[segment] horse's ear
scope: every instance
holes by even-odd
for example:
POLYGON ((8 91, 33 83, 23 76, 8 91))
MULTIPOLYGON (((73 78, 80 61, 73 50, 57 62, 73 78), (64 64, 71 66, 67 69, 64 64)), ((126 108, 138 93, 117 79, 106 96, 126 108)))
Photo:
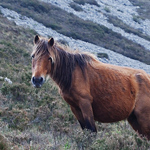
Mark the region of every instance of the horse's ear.
POLYGON ((38 35, 36 35, 34 39, 34 43, 36 44, 40 39, 38 35))
POLYGON ((48 41, 49 46, 53 46, 54 44, 54 39, 52 38, 51 37, 48 41))

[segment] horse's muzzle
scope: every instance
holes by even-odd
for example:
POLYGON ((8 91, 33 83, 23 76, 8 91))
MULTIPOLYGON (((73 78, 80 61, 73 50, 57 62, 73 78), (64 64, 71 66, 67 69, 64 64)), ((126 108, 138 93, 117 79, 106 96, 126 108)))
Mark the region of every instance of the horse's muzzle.
POLYGON ((31 81, 34 86, 34 87, 39 88, 41 87, 44 82, 44 78, 42 77, 32 77, 31 81))

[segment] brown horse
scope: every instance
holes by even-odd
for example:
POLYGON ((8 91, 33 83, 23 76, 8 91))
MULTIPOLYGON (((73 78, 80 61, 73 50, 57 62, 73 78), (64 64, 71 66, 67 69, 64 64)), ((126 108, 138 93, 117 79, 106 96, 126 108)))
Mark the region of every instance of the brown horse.
POLYGON ((40 87, 44 82, 47 75, 49 75, 58 85, 60 89, 61 94, 64 99, 70 106, 72 111, 81 125, 82 129, 86 128, 92 130, 90 131, 97 132, 94 119, 100 122, 107 123, 116 122, 122 120, 127 119, 135 131, 138 131, 138 133, 150 139, 150 76, 142 70, 132 69, 133 68, 114 66, 116 65, 105 64, 97 60, 93 55, 86 53, 82 53, 65 50, 65 48, 57 43, 55 43, 53 38, 48 40, 35 35, 34 44, 34 49, 32 55, 32 82, 35 87, 40 87))

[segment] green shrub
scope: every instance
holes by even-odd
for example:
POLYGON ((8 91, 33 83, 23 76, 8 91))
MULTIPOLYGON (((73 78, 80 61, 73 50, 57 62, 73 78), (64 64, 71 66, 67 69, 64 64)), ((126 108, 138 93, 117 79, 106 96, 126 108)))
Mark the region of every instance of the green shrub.
POLYGON ((97 53, 97 57, 100 58, 104 58, 109 59, 109 57, 107 53, 97 53))
POLYGON ((7 83, 4 83, 1 89, 2 94, 6 96, 10 99, 17 101, 26 101, 28 97, 28 95, 30 91, 28 87, 28 86, 23 83, 22 84, 20 83, 15 83, 11 84, 7 83))
POLYGON ((109 8, 107 7, 105 7, 104 10, 108 13, 110 13, 111 12, 109 8))
POLYGON ((133 21, 134 21, 140 24, 141 20, 141 18, 139 16, 133 15, 133 21))
POLYGON ((58 42, 64 45, 69 46, 69 43, 65 40, 60 39, 59 41, 58 39, 58 42))
POLYGON ((83 11, 83 9, 75 3, 73 2, 72 2, 69 4, 71 8, 72 8, 76 11, 83 11))
POLYGON ((0 150, 10 150, 10 148, 11 150, 10 145, 7 139, 2 135, 0 135, 0 150))
POLYGON ((77 3, 81 5, 85 5, 85 3, 87 3, 91 5, 95 5, 99 7, 99 4, 94 0, 81 0, 83 1, 79 0, 72 0, 76 3, 77 3))

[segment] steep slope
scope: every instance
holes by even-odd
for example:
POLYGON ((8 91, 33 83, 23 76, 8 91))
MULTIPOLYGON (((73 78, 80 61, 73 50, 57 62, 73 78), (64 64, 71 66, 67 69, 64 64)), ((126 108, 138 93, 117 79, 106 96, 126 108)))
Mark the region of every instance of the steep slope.
MULTIPOLYGON (((47 28, 43 25, 37 22, 30 18, 26 17, 23 16, 13 11, 7 10, 9 9, 5 9, 1 8, 2 11, 8 19, 12 20, 16 22, 16 24, 26 27, 30 27, 32 29, 36 30, 40 35, 44 36, 48 36, 50 35, 59 40, 67 41, 67 42, 71 48, 78 49, 85 51, 89 51, 95 54, 100 53, 107 53, 109 58, 110 59, 101 59, 101 61, 114 64, 123 66, 127 66, 139 69, 143 69, 147 72, 149 73, 150 71, 150 66, 135 60, 129 58, 119 54, 107 49, 91 44, 87 42, 84 42, 80 40, 75 40, 73 39, 58 33, 50 28, 47 28)), ((149 58, 148 59, 149 61, 149 58)))
MULTIPOLYGON (((102 15, 103 11, 103 6, 99 11, 98 6, 92 6, 88 5, 82 6, 83 12, 79 12, 75 11, 68 6, 71 1, 63 1, 65 2, 60 1, 59 3, 54 1, 45 1, 51 4, 48 4, 41 2, 37 3, 37 1, 33 0, 28 2, 23 0, 19 1, 20 0, 10 1, 9 0, 3 1, 1 0, 1 5, 8 8, 12 9, 22 14, 32 18, 37 21, 44 24, 46 27, 50 27, 60 33, 73 38, 82 40, 86 42, 92 43, 97 45, 114 51, 122 54, 133 59, 139 60, 148 64, 150 64, 150 60, 149 59, 150 55, 150 51, 145 50, 150 48, 150 42, 144 39, 132 34, 127 33, 123 30, 108 23, 106 16, 102 15), (67 12, 59 8, 60 7, 68 11, 67 12), (53 5, 50 3, 60 6, 58 7, 53 5), (87 21, 91 19, 93 21, 87 21), (15 1, 15 5, 13 5, 14 3, 15 1)), ((145 35, 146 39, 149 39, 148 36, 145 35)))
MULTIPOLYGON (((150 65, 147 65, 136 60, 131 59, 115 52, 93 44, 69 37, 63 35, 48 27, 46 27, 42 24, 34 20, 23 15, 21 15, 13 11, 0 7, 1 12, 0 15, 0 133, 6 137, 6 140, 0 136, 0 149, 8 149, 10 144, 10 149, 19 150, 33 150, 68 149, 72 150, 87 149, 98 149, 102 150, 115 149, 131 149, 135 150, 140 149, 145 150, 149 149, 150 142, 143 138, 144 139, 139 138, 137 134, 134 132, 126 121, 118 122, 120 123, 106 124, 96 123, 98 130, 97 137, 87 131, 82 132, 80 127, 73 115, 68 105, 62 100, 54 83, 50 80, 40 89, 34 89, 31 85, 30 81, 31 75, 31 61, 30 56, 34 36, 38 33, 39 34, 47 37, 52 36, 64 43, 69 44, 70 47, 74 49, 79 49, 85 51, 89 51, 99 56, 105 55, 107 52, 108 57, 99 60, 109 63, 143 69, 149 73, 150 73, 150 65), (6 77, 11 80, 13 84, 11 84, 3 80, 6 77), (8 17, 8 20, 2 16, 8 17)), ((93 2, 95 7, 99 7, 98 1, 83 0, 82 2, 88 1, 88 4, 93 5, 93 2)), ((149 40, 149 38, 143 33, 138 33, 135 29, 134 32, 144 39, 149 40)), ((36 1, 28 1, 24 0, 24 4, 32 3, 36 1)), ((119 23, 127 30, 126 26, 120 21, 119 23)), ((64 4, 71 1, 69 0, 63 0, 64 4)), ((16 0, 12 0, 12 5, 15 5, 16 0)), ((34 9, 34 4, 33 7, 29 7, 30 10, 34 9)), ((94 38, 89 38, 90 42, 94 38)), ((148 51, 143 48, 144 52, 148 51)), ((128 28, 130 31, 134 29, 128 28)), ((78 3, 80 1, 74 0, 78 3)), ((44 7, 40 10, 46 9, 44 7)), ((39 7, 39 4, 35 5, 39 7)), ((2 2, 8 1, 6 0, 2 2)))

